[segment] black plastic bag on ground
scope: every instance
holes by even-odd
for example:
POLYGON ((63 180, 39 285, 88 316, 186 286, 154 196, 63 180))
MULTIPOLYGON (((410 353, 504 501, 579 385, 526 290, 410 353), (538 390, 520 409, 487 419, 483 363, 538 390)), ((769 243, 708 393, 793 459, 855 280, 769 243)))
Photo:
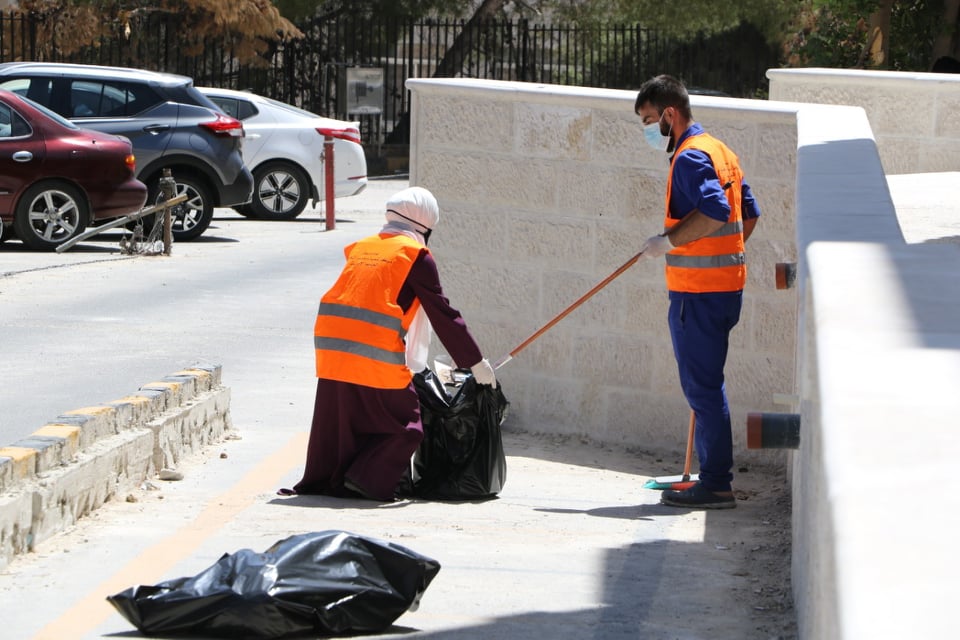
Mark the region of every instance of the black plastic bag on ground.
POLYGON ((186 634, 234 638, 278 638, 309 634, 341 634, 349 632, 379 632, 387 629, 401 615, 415 605, 441 567, 438 562, 398 545, 337 530, 299 534, 280 541, 261 554, 245 548, 234 554, 225 554, 218 562, 194 577, 173 579, 153 586, 136 586, 106 599, 143 634, 186 634))
POLYGON ((437 500, 467 500, 489 498, 502 491, 506 478, 506 461, 502 443, 501 426, 508 404, 499 384, 495 390, 488 385, 478 385, 472 375, 466 379, 451 398, 436 374, 427 369, 413 377, 420 401, 424 438, 413 459, 413 483, 411 492, 414 496, 437 500))

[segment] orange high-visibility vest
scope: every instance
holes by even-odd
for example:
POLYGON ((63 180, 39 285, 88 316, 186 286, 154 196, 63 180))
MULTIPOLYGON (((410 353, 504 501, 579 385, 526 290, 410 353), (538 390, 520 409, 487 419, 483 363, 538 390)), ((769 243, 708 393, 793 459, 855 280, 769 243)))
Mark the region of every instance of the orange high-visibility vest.
POLYGON ((739 291, 743 289, 746 281, 745 251, 741 210, 741 193, 743 177, 737 156, 722 142, 706 133, 687 137, 676 151, 667 181, 665 231, 681 221, 670 216, 670 202, 674 164, 677 156, 688 149, 697 149, 706 153, 710 158, 725 192, 730 208, 730 214, 724 226, 707 236, 673 249, 666 254, 666 280, 668 291, 699 293, 739 291))
POLYGON ((347 263, 333 287, 322 297, 314 329, 317 377, 383 389, 407 388, 412 379, 412 373, 405 363, 405 335, 420 304, 416 299, 405 314, 397 302, 399 292, 420 252, 428 250, 421 244, 402 234, 392 235, 380 234, 359 241, 345 248, 347 263))

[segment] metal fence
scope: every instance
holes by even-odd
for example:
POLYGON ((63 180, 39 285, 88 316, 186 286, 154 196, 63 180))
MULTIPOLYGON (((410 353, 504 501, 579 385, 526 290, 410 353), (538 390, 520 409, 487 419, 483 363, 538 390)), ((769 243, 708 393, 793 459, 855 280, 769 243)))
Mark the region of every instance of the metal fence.
POLYGON ((671 73, 693 86, 739 97, 763 96, 767 89, 766 68, 778 66, 776 53, 756 30, 746 24, 722 34, 679 42, 641 25, 550 25, 526 21, 488 21, 473 25, 461 19, 436 19, 385 21, 350 16, 329 20, 310 18, 297 25, 305 35, 302 39, 270 43, 267 52, 254 62, 238 62, 231 40, 208 40, 195 47, 182 46, 182 26, 173 15, 152 13, 134 18, 129 33, 121 33, 78 51, 66 53, 57 45, 57 29, 39 17, 0 13, 0 61, 41 60, 147 68, 192 76, 196 84, 250 90, 323 115, 360 121, 366 144, 408 143, 409 92, 403 86, 407 78, 443 76, 483 78, 635 90, 645 79, 659 73, 671 73), (350 112, 348 78, 359 69, 374 69, 383 82, 373 91, 380 107, 350 112))

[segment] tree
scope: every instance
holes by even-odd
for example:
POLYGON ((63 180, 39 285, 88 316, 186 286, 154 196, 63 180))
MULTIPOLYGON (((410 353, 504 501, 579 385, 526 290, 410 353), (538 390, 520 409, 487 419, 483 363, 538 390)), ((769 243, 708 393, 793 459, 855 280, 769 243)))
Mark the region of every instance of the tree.
POLYGON ((956 59, 960 59, 960 39, 957 38, 960 31, 960 0, 944 0, 942 10, 942 26, 934 39, 931 58, 935 61, 946 56, 956 59))
POLYGON ((434 77, 453 77, 460 71, 464 58, 464 50, 472 39, 475 32, 479 30, 483 22, 493 18, 504 6, 506 0, 483 0, 445 54, 434 73, 434 77))
POLYGON ((792 66, 814 66, 893 69, 898 70, 928 70, 940 56, 960 57, 957 40, 960 0, 806 0, 784 45, 787 62, 792 66))
POLYGON ((580 22, 612 22, 639 23, 646 27, 674 37, 687 38, 698 34, 711 35, 733 29, 745 22, 752 24, 771 41, 781 42, 785 27, 795 15, 795 5, 779 0, 739 0, 735 2, 717 2, 713 0, 686 0, 682 2, 664 2, 660 0, 555 0, 544 4, 551 7, 558 18, 580 22))
POLYGON ((193 55, 202 51, 204 41, 213 37, 232 42, 234 56, 241 62, 252 62, 269 49, 271 42, 301 36, 300 31, 268 0, 162 0, 158 2, 131 0, 20 0, 19 12, 44 18, 38 29, 38 56, 52 57, 54 46, 58 54, 69 54, 89 46, 97 46, 101 39, 121 35, 128 39, 132 37, 149 37, 150 34, 134 33, 140 17, 154 13, 164 13, 177 16, 182 24, 191 25, 178 33, 186 54, 193 55))
POLYGON ((277 0, 276 5, 284 16, 294 20, 318 15, 331 17, 346 13, 371 17, 375 16, 388 19, 403 18, 416 18, 436 14, 458 16, 470 13, 474 4, 474 0, 300 0, 277 0))

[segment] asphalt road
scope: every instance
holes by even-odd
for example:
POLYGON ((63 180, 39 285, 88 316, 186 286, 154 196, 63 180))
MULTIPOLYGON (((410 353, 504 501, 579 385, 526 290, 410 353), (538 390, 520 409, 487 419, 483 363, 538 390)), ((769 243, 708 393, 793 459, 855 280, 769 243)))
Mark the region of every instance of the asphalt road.
POLYGON ((361 195, 336 200, 336 230, 326 231, 323 205, 291 222, 250 221, 229 209, 218 209, 213 223, 199 241, 174 244, 171 256, 125 256, 119 252, 120 232, 108 231, 62 254, 30 252, 15 240, 0 244, 0 342, 4 366, 0 368, 0 445, 6 446, 26 436, 64 412, 121 398, 143 385, 191 365, 206 363, 222 364, 227 386, 263 378, 290 386, 292 396, 313 395, 312 328, 317 302, 342 267, 342 246, 376 230, 382 223, 383 203, 390 194, 407 186, 406 180, 373 181, 361 195))

